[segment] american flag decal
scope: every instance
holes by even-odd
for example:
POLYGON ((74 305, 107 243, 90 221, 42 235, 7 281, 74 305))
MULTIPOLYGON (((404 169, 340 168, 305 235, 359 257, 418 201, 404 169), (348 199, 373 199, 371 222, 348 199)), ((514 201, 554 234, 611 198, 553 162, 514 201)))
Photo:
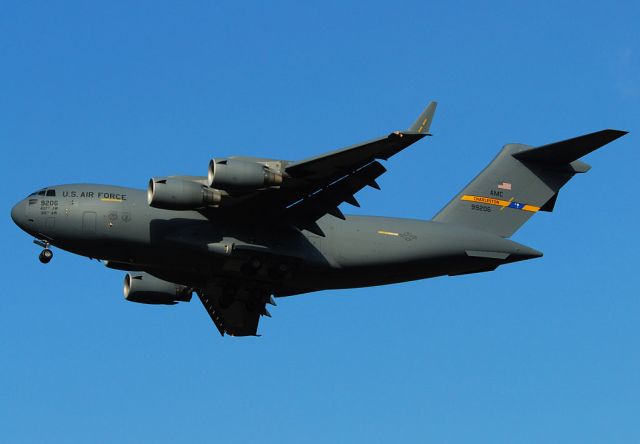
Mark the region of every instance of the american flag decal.
POLYGON ((507 182, 503 182, 499 184, 498 184, 497 188, 500 189, 507 190, 511 190, 512 188, 512 184, 507 182))

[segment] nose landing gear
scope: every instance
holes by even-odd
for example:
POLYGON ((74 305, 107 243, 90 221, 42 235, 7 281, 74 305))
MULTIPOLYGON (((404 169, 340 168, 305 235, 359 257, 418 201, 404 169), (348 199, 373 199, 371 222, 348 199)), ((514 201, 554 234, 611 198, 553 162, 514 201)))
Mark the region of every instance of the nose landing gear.
POLYGON ((41 263, 46 264, 50 262, 53 256, 53 254, 52 250, 51 250, 47 248, 43 249, 39 255, 39 259, 41 263))
POLYGON ((53 257, 53 253, 51 249, 49 248, 50 244, 49 242, 37 239, 33 241, 33 242, 38 245, 42 247, 43 247, 43 249, 39 255, 39 261, 44 264, 46 264, 50 262, 53 257))

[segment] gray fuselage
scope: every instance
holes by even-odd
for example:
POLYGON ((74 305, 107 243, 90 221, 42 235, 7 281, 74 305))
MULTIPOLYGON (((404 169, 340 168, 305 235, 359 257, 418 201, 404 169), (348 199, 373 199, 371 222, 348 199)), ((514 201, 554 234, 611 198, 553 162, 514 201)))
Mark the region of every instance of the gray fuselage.
POLYGON ((386 284, 437 276, 489 271, 502 264, 541 256, 540 252, 510 240, 488 233, 450 224, 409 219, 347 215, 345 221, 328 215, 317 222, 326 236, 322 237, 276 221, 260 220, 260 214, 251 219, 212 215, 197 211, 171 211, 148 206, 146 191, 105 185, 75 184, 48 187, 42 195, 34 194, 19 202, 12 210, 12 217, 18 226, 36 238, 73 253, 105 261, 109 268, 145 271, 163 279, 199 288, 211 281, 242 278, 269 289, 278 297, 325 289, 360 287, 386 284), (246 264, 257 259, 262 266, 257 272, 247 273, 246 264), (288 273, 276 277, 269 271, 284 263, 288 273))

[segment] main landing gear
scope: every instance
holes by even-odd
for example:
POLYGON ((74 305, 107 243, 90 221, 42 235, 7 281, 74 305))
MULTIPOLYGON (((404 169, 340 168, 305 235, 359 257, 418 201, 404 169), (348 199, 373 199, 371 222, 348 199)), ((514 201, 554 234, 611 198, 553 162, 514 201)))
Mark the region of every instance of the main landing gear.
POLYGON ((37 239, 32 242, 44 248, 43 249, 39 255, 39 261, 44 264, 46 264, 50 262, 53 257, 53 253, 51 249, 49 248, 50 244, 48 241, 45 241, 37 239))

